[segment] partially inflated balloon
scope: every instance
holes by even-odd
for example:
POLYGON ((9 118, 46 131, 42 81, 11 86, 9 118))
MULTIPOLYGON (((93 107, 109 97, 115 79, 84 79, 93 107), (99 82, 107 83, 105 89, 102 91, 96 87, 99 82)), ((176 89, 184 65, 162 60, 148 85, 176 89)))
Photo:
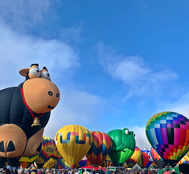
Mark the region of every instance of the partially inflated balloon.
POLYGON ((142 153, 140 149, 141 148, 136 147, 134 152, 131 157, 127 160, 127 163, 128 167, 133 167, 136 163, 140 166, 142 167, 142 153))
POLYGON ((95 132, 91 132, 93 139, 92 145, 89 151, 86 156, 90 164, 95 164, 99 165, 103 163, 106 158, 106 157, 110 151, 112 146, 112 141, 110 137, 106 134, 102 132, 94 131, 95 132))
POLYGON ((143 168, 147 168, 151 165, 152 161, 150 154, 150 151, 148 150, 142 150, 142 166, 143 168))
POLYGON ((148 139, 152 146, 164 160, 164 161, 170 163, 168 164, 174 165, 186 154, 189 149, 189 120, 184 116, 180 114, 173 112, 163 112, 155 115, 149 120, 146 126, 146 134, 148 139))
POLYGON ((189 164, 189 152, 187 152, 187 154, 180 160, 178 164, 182 164, 185 163, 189 164))
POLYGON ((43 158, 46 161, 50 159, 48 158, 52 158, 57 159, 61 158, 61 157, 57 149, 54 139, 47 137, 43 136, 42 148, 39 154, 39 156, 43 158))
POLYGON ((26 168, 38 158, 38 155, 33 155, 35 156, 27 156, 29 157, 25 156, 22 156, 19 160, 20 166, 23 166, 21 167, 26 168))
POLYGON ((79 161, 79 168, 86 166, 87 166, 87 160, 83 160, 79 161))
POLYGON ((65 163, 65 161, 61 158, 57 160, 57 164, 56 168, 58 169, 62 169, 66 168, 65 163))
POLYGON ((57 164, 57 160, 56 160, 52 158, 51 158, 47 161, 46 161, 42 168, 46 168, 44 169, 49 168, 54 168, 57 164))
POLYGON ((127 160, 131 157, 134 152, 135 148, 135 140, 134 133, 126 128, 122 129, 119 129, 113 130, 109 132, 108 133, 108 134, 111 138, 113 143, 112 148, 109 155, 111 159, 115 166, 116 165, 121 165, 127 160))
POLYGON ((56 134, 55 141, 59 152, 65 161, 66 165, 67 165, 73 168, 78 165, 79 161, 84 157, 89 150, 91 146, 92 138, 89 130, 82 126, 78 125, 67 125, 60 129, 56 134))
POLYGON ((151 155, 153 160, 156 161, 162 160, 162 159, 158 153, 156 152, 154 148, 151 148, 151 155))

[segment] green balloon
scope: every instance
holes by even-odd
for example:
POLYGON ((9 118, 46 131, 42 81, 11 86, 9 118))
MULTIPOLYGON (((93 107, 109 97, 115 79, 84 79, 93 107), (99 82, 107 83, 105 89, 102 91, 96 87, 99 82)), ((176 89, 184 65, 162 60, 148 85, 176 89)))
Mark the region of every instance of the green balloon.
POLYGON ((128 130, 129 129, 125 128, 123 129, 116 129, 109 132, 108 133, 108 134, 112 140, 113 145, 112 149, 109 154, 110 157, 114 165, 119 166, 121 165, 127 160, 131 157, 134 152, 135 148, 135 136, 133 132, 128 130))

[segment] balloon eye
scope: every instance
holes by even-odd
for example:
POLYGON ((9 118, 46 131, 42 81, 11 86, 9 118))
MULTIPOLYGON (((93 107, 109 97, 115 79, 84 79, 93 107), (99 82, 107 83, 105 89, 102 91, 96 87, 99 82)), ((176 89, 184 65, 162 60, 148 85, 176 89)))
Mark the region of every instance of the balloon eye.
POLYGON ((37 68, 33 68, 29 70, 29 74, 31 74, 36 77, 39 77, 40 75, 39 69, 37 68))
POLYGON ((125 134, 129 134, 129 131, 127 130, 125 130, 125 134))
POLYGON ((56 95, 57 99, 60 95, 58 92, 56 95))
POLYGON ((53 92, 52 91, 48 91, 48 94, 49 96, 53 96, 53 92))

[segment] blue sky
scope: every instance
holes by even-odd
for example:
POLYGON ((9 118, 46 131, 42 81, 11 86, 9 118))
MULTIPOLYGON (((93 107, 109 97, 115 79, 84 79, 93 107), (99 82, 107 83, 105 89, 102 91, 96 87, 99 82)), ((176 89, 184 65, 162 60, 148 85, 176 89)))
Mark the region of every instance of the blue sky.
POLYGON ((189 85, 188 78, 189 70, 188 66, 189 62, 188 56, 189 34, 188 14, 189 2, 185 0, 178 1, 174 0, 159 1, 151 0, 121 0, 117 1, 111 0, 97 0, 93 1, 87 0, 45 0, 41 1, 35 0, 8 0, 0 2, 0 58, 1 62, 0 69, 0 74, 5 74, 0 80, 1 88, 16 85, 24 79, 17 73, 19 69, 27 67, 36 62, 43 66, 48 66, 52 79, 60 89, 62 96, 61 101, 57 107, 52 113, 51 118, 45 131, 46 135, 53 137, 58 129, 67 124, 80 124, 91 130, 97 130, 107 132, 112 129, 127 127, 135 132, 138 146, 143 148, 148 146, 144 131, 145 124, 152 115, 158 112, 168 110, 179 112, 189 117, 189 85))

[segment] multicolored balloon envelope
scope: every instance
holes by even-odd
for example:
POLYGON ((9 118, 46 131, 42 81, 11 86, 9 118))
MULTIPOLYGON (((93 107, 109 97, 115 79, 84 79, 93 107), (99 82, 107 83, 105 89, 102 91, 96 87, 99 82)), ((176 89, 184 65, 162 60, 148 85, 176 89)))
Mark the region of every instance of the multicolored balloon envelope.
POLYGON ((142 166, 142 153, 140 148, 136 147, 134 152, 131 157, 127 160, 127 163, 128 167, 132 167, 137 163, 141 168, 142 166))
POLYGON ((163 159, 166 162, 173 166, 179 161, 180 161, 182 157, 186 154, 189 149, 189 120, 184 116, 178 113, 172 112, 163 112, 155 115, 149 120, 146 126, 146 134, 148 139, 152 146, 158 153, 163 159))
POLYGON ((40 150, 39 156, 45 160, 46 161, 50 158, 58 159, 61 158, 61 157, 57 149, 54 139, 47 137, 43 136, 43 139, 41 151, 40 150))
POLYGON ((182 164, 185 163, 189 164, 189 151, 179 162, 178 164, 182 164))
POLYGON ((111 149, 112 145, 112 141, 110 137, 106 134, 102 132, 94 131, 92 132, 91 132, 93 139, 92 145, 89 151, 86 156, 88 161, 89 161, 90 164, 95 164, 99 165, 103 163, 105 161, 106 157, 109 153, 111 149))
POLYGON ((153 161, 157 161, 162 160, 162 159, 159 154, 158 154, 154 148, 151 148, 151 154, 153 161))
POLYGON ((148 150, 142 150, 142 167, 144 168, 148 168, 152 163, 152 159, 150 153, 150 151, 148 150))
POLYGON ((60 129, 56 134, 55 141, 59 152, 65 161, 65 165, 69 166, 73 168, 77 166, 79 162, 86 154, 89 150, 91 146, 92 141, 92 137, 89 130, 79 125, 67 125, 60 129))

